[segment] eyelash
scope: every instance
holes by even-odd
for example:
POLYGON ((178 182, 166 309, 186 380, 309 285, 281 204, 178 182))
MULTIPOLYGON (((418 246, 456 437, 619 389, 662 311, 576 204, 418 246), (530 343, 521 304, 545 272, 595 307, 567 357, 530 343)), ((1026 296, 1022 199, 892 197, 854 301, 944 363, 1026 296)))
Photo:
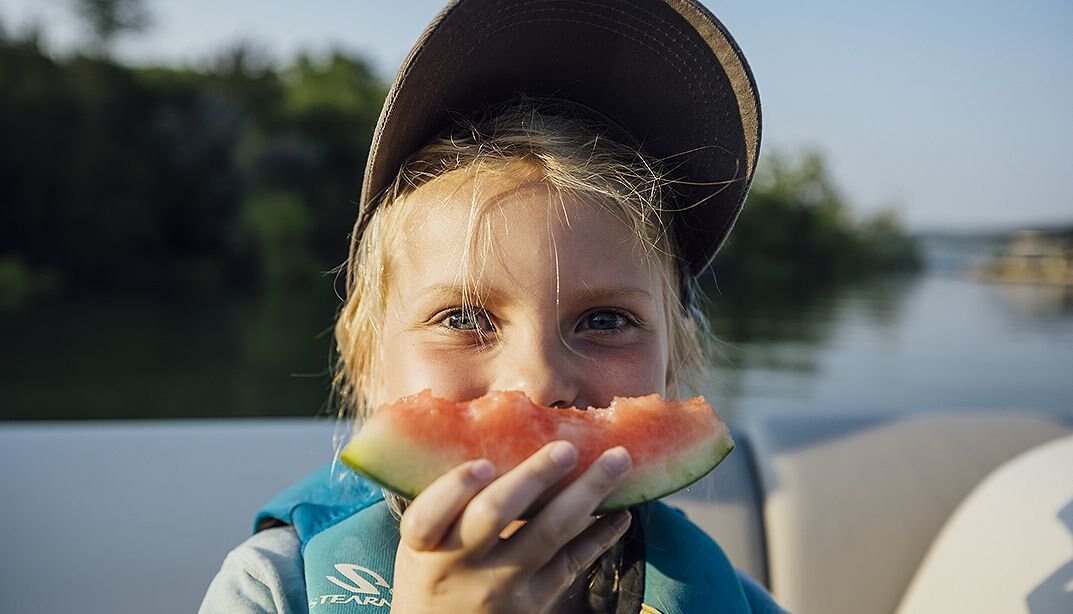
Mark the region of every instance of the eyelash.
POLYGON ((440 319, 440 323, 449 330, 468 333, 480 331, 485 333, 490 332, 495 332, 495 327, 486 311, 482 309, 468 308, 458 308, 446 312, 440 319), (475 320, 475 325, 471 328, 463 328, 451 325, 451 320, 454 318, 468 317, 475 320), (482 322, 485 326, 482 329, 482 322))
MULTIPOLYGON (((588 330, 596 333, 605 335, 621 333, 628 328, 640 326, 640 322, 629 312, 617 309, 607 308, 593 310, 583 315, 575 329, 577 331, 588 330), (622 325, 607 329, 585 326, 594 317, 603 314, 612 314, 621 319, 622 325)), ((443 314, 439 320, 440 324, 450 330, 465 333, 472 333, 476 332, 489 333, 496 333, 496 328, 486 310, 471 308, 456 308, 443 314), (465 317, 475 320, 474 326, 464 328, 452 324, 453 319, 465 317)))
POLYGON ((617 334, 625 331, 627 328, 640 326, 639 321, 630 313, 622 310, 607 308, 592 311, 584 315, 578 325, 578 329, 582 329, 582 325, 586 324, 595 316, 609 313, 620 318, 623 324, 612 329, 586 328, 599 334, 617 334))

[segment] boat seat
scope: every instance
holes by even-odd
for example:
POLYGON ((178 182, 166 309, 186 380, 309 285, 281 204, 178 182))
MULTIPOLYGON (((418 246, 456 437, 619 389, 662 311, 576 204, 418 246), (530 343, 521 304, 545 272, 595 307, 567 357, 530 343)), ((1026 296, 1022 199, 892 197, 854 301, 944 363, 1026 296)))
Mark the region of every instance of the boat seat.
MULTIPOLYGON (((101 614, 115 610, 114 579, 123 578, 125 603, 153 604, 155 611, 194 610, 227 551, 249 535, 253 511, 277 491, 332 458, 336 423, 304 420, 216 421, 14 424, 0 425, 0 466, 16 469, 0 472, 0 492, 11 494, 0 508, 0 528, 11 564, 0 573, 0 611, 101 614)), ((993 470, 1021 452, 1073 432, 1070 421, 1014 412, 935 414, 879 418, 844 418, 816 415, 759 419, 732 427, 738 447, 715 472, 670 500, 719 541, 737 567, 770 587, 780 603, 796 614, 894 613, 919 567, 918 593, 939 604, 941 584, 927 578, 950 567, 953 554, 967 557, 963 530, 950 529, 949 537, 931 545, 957 506, 993 470)))
POLYGON ((898 609, 898 614, 929 614, 935 612, 1011 612, 1026 611, 1036 614, 1073 612, 1073 434, 1038 446, 1005 463, 978 485, 953 514, 932 546, 898 609))
POLYGON ((769 417, 734 429, 739 448, 716 471, 689 491, 670 498, 721 543, 735 565, 769 586, 783 607, 800 614, 894 613, 937 533, 969 492, 997 467, 1023 451, 1073 432, 1070 420, 1024 413, 960 413, 875 417, 769 417))

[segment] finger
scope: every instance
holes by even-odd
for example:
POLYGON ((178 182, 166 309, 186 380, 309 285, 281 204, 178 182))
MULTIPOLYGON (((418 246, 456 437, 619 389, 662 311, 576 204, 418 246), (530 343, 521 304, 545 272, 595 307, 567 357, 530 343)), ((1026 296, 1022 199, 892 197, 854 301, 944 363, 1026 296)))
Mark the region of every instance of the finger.
POLYGON ((560 548, 584 530, 590 524, 593 511, 621 482, 631 469, 631 459, 625 448, 620 446, 606 451, 580 476, 558 494, 517 534, 510 541, 505 554, 538 566, 546 564, 560 548))
POLYGON ((586 572, 600 556, 613 546, 626 532, 631 522, 631 514, 624 510, 603 517, 599 519, 563 548, 533 576, 530 585, 534 594, 559 596, 572 585, 579 575, 586 572))
POLYGON ((463 512, 458 527, 457 537, 462 543, 476 548, 475 553, 479 556, 484 554, 499 542, 499 536, 509 523, 519 517, 538 500, 540 496, 559 483, 577 464, 578 452, 572 443, 562 441, 547 444, 513 469, 501 476, 476 495, 463 512))
POLYGON ((495 475, 495 467, 486 458, 463 463, 449 471, 429 485, 408 507, 402 517, 400 527, 401 539, 413 550, 431 550, 440 545, 447 533, 474 495, 489 483, 495 475))

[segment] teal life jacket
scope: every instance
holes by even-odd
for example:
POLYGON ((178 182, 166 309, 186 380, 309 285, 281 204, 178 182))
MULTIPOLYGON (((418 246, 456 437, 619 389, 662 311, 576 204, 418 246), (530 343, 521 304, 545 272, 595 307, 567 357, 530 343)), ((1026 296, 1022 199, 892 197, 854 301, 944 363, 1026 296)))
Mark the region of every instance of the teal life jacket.
MULTIPOLYGON (((310 611, 387 614, 390 608, 394 571, 393 567, 399 539, 398 522, 387 507, 380 488, 343 467, 327 465, 272 499, 257 515, 254 532, 275 526, 292 525, 300 540, 305 574, 305 589, 310 611)), ((625 547, 624 568, 644 590, 640 602, 632 611, 684 614, 715 612, 722 614, 743 614, 780 611, 761 588, 745 578, 740 578, 718 544, 677 510, 657 501, 634 508, 630 534, 638 537, 625 547)))

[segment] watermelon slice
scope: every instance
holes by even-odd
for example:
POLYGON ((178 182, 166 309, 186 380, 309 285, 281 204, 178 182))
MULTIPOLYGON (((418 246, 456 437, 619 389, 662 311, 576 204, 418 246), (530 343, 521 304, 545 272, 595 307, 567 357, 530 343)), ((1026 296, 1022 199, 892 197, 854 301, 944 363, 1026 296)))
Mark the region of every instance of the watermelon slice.
POLYGON ((341 453, 343 463, 404 497, 413 498, 442 474, 464 461, 487 457, 501 473, 508 471, 551 440, 568 440, 575 444, 579 452, 578 466, 563 481, 564 485, 578 476, 604 451, 620 444, 631 454, 633 469, 624 482, 596 509, 598 514, 625 508, 678 491, 706 475, 735 447, 725 423, 701 396, 685 401, 665 401, 658 395, 630 398, 616 397, 608 408, 552 408, 535 405, 522 392, 493 392, 472 401, 456 403, 434 397, 428 390, 379 408, 341 453))

